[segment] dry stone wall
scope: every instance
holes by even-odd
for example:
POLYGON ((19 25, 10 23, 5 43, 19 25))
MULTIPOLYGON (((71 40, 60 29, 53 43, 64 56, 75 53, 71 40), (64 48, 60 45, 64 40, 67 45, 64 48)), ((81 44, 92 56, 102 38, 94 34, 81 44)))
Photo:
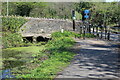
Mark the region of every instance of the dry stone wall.
MULTIPOLYGON (((70 31, 74 30, 73 29, 73 25, 71 20, 67 20, 57 19, 53 19, 39 18, 30 18, 28 22, 23 25, 20 30, 20 34, 21 33, 23 37, 32 36, 37 36, 50 37, 50 35, 52 32, 59 31, 62 29, 70 31)), ((76 21, 76 32, 79 32, 80 29, 79 29, 82 23, 81 21, 76 21)))

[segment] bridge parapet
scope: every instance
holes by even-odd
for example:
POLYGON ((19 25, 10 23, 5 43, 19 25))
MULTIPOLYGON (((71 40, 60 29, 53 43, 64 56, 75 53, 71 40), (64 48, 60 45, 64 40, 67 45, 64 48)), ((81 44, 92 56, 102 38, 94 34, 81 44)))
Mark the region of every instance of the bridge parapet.
MULTIPOLYGON (((41 35, 44 37, 50 37, 50 34, 54 32, 59 31, 62 29, 70 31, 74 30, 73 29, 73 25, 71 20, 65 19, 67 20, 59 19, 53 19, 39 18, 27 18, 29 21, 23 25, 20 29, 20 33, 21 33, 23 37, 31 35, 35 37, 41 35)), ((81 25, 82 22, 80 21, 76 21, 76 31, 80 32, 78 31, 81 29, 79 29, 81 25)))

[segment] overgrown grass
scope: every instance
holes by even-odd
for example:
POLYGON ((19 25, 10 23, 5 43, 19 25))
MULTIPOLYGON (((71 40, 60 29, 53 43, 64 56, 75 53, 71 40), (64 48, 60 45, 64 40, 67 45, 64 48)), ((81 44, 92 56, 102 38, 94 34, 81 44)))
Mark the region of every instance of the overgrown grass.
POLYGON ((22 38, 22 36, 20 34, 16 33, 4 32, 2 38, 2 44, 4 48, 17 47, 18 47, 23 43, 22 38))
POLYGON ((27 22, 27 20, 21 17, 17 18, 19 17, 2 17, 2 32, 3 30, 2 35, 2 39, 3 45, 2 43, 3 47, 4 48, 15 47, 19 47, 23 42, 22 41, 22 37, 18 32, 21 26, 26 22, 27 22))
POLYGON ((76 33, 68 31, 64 31, 64 33, 58 32, 56 32, 52 34, 52 38, 67 37, 73 37, 82 38, 80 37, 92 38, 97 37, 93 34, 87 33, 84 34, 86 35, 82 34, 76 33))
POLYGON ((76 33, 68 31, 64 31, 64 33, 58 32, 56 32, 52 34, 52 38, 56 38, 63 37, 73 37, 76 33))
MULTIPOLYGON (((37 69, 31 70, 29 74, 18 75, 17 77, 21 77, 22 76, 24 78, 47 78, 51 79, 55 78, 55 77, 59 71, 63 70, 64 68, 65 67, 70 64, 70 62, 73 58, 75 54, 76 53, 71 52, 70 50, 72 46, 73 46, 75 42, 72 38, 73 37, 82 37, 82 35, 75 33, 67 31, 64 31, 64 33, 58 32, 52 33, 52 40, 51 40, 45 45, 45 49, 43 51, 39 52, 39 54, 33 55, 37 57, 35 58, 37 63, 41 65, 36 68, 37 69), (43 61, 38 61, 38 59, 41 53, 44 54, 45 54, 45 55, 44 59, 40 59, 43 61)), ((90 34, 86 34, 86 37, 94 37, 94 36, 90 34)))
POLYGON ((2 29, 3 31, 10 32, 14 33, 19 31, 20 27, 26 22, 28 21, 22 17, 2 17, 2 27, 3 25, 2 29))
MULTIPOLYGON (((44 50, 44 45, 42 46, 36 46, 22 47, 9 48, 5 49, 2 50, 2 62, 4 63, 3 67, 3 71, 5 69, 11 69, 14 75, 25 74, 29 73, 30 70, 34 69, 40 65, 41 64, 38 64, 34 61, 37 61, 34 59, 36 59, 34 55, 37 55, 35 54, 40 53, 39 54, 39 59, 44 57, 46 55, 38 52, 40 52, 40 51, 44 50)), ((41 60, 36 60, 39 61, 41 60)))
POLYGON ((92 38, 97 37, 93 34, 87 33, 83 34, 75 34, 75 37, 79 38, 84 37, 88 38, 92 38))
POLYGON ((33 70, 32 70, 30 74, 26 74, 17 76, 17 77, 21 77, 21 76, 25 78, 51 78, 51 79, 55 78, 55 77, 59 71, 63 70, 63 68, 67 66, 69 64, 70 64, 71 59, 73 58, 75 54, 69 51, 70 47, 72 47, 73 46, 75 42, 70 36, 73 36, 73 33, 65 31, 67 32, 64 33, 56 32, 52 34, 52 40, 49 41, 45 46, 45 50, 40 52, 39 55, 38 53, 36 58, 39 58, 40 54, 39 56, 40 53, 48 55, 46 56, 47 58, 41 62, 42 61, 36 62, 41 65, 40 66, 33 70))
POLYGON ((40 45, 42 46, 34 46, 22 47, 17 47, 11 48, 3 49, 3 51, 6 50, 10 50, 19 51, 27 53, 35 53, 36 54, 43 50, 45 48, 44 45, 40 45))
MULTIPOLYGON (((13 72, 13 74, 15 74, 17 78, 47 78, 51 79, 55 78, 55 77, 59 71, 63 70, 64 68, 70 64, 70 62, 73 58, 75 54, 76 53, 71 52, 70 48, 74 45, 75 41, 71 38, 76 36, 79 37, 79 34, 67 31, 64 31, 64 33, 58 32, 53 33, 52 36, 52 40, 49 41, 45 44, 47 45, 38 46, 36 46, 20 47, 4 49, 3 58, 5 65, 6 68, 11 68, 13 72), (7 65, 8 63, 8 67, 7 65)), ((37 45, 35 44, 27 44, 30 45, 37 45)), ((88 35, 90 35, 89 33, 88 35)), ((39 44, 41 45, 41 43, 39 44)))

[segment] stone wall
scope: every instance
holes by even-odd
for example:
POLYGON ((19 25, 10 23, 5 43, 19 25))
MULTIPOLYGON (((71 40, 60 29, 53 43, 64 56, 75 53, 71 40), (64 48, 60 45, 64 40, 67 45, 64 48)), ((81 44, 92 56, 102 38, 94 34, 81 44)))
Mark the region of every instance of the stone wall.
MULTIPOLYGON (((62 29, 66 30, 71 31, 73 30, 73 26, 72 21, 68 20, 56 19, 52 19, 38 18, 31 18, 33 19, 29 19, 29 21, 22 26, 20 30, 20 34, 21 33, 23 37, 30 36, 37 36, 50 37, 50 35, 52 32, 59 31, 62 29)), ((79 29, 82 23, 81 21, 76 21, 76 30, 78 33, 80 29, 79 29)))

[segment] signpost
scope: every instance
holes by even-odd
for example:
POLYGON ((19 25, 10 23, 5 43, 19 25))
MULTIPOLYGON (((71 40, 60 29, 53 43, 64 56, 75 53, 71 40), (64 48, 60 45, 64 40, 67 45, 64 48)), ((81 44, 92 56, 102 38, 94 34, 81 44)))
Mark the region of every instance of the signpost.
POLYGON ((84 32, 83 30, 83 39, 85 39, 85 36, 86 30, 90 32, 90 29, 88 28, 90 28, 88 20, 89 20, 90 16, 90 10, 85 9, 87 10, 82 11, 82 16, 83 26, 84 24, 83 28, 84 32))
POLYGON ((76 14, 75 16, 75 12, 76 11, 72 10, 72 14, 73 26, 73 31, 75 31, 75 22, 76 16, 75 18, 76 14))
POLYGON ((82 19, 83 21, 89 19, 90 15, 90 10, 84 10, 82 13, 82 19))

